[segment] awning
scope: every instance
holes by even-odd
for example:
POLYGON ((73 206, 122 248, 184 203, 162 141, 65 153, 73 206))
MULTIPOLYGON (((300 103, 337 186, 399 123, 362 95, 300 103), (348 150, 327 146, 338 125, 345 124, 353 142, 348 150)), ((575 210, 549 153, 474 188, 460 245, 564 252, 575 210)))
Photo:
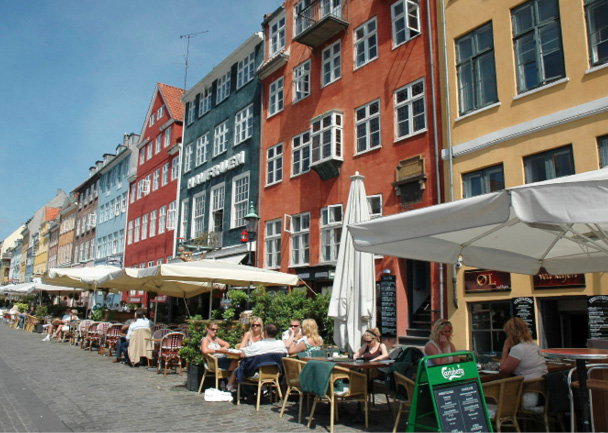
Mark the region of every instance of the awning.
POLYGON ((228 256, 214 259, 216 260, 228 263, 235 264, 241 264, 243 260, 247 257, 247 254, 237 254, 239 255, 228 256))

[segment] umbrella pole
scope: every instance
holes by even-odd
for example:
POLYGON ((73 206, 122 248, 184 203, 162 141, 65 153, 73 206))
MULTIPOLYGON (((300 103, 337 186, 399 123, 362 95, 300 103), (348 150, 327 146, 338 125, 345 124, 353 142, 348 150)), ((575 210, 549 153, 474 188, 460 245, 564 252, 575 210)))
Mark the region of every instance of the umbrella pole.
POLYGON ((210 321, 211 317, 213 296, 213 283, 211 283, 211 288, 209 292, 209 309, 208 318, 210 321))
POLYGON ((156 325, 157 319, 157 314, 158 300, 156 300, 155 305, 155 312, 154 321, 154 325, 156 325))
POLYGON ((185 294, 183 298, 184 302, 188 315, 188 317, 191 318, 191 314, 189 310, 189 308, 187 304, 185 294))

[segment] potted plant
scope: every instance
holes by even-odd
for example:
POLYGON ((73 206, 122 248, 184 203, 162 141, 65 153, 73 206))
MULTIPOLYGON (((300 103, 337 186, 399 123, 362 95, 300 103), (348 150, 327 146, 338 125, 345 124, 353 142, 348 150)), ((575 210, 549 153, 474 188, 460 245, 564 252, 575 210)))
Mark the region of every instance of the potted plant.
POLYGON ((35 311, 35 316, 38 321, 36 325, 36 332, 41 333, 42 333, 43 329, 44 318, 48 315, 48 310, 47 306, 43 305, 38 305, 35 311))
POLYGON ((187 361, 188 367, 186 385, 187 389, 191 391, 197 391, 204 373, 204 366, 203 357, 200 348, 201 339, 206 335, 206 323, 209 321, 203 321, 201 315, 197 315, 188 321, 189 325, 189 338, 184 339, 182 348, 179 351, 181 358, 187 361))

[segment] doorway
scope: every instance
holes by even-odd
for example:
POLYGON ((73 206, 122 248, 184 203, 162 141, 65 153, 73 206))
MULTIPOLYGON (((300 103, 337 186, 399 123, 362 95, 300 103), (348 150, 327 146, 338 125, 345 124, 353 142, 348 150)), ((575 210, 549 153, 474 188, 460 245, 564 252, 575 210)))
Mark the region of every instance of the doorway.
POLYGON ((582 348, 586 347, 588 337, 589 333, 588 329, 587 302, 585 297, 562 297, 558 298, 537 298, 539 307, 540 325, 540 332, 539 343, 542 348, 556 348, 565 347, 582 348))

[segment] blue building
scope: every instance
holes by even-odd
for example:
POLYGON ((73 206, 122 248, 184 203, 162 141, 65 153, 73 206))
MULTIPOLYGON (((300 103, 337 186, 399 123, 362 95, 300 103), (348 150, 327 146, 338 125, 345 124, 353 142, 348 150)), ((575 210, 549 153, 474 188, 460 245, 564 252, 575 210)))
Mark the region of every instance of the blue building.
POLYGON ((132 133, 124 135, 123 142, 117 146, 115 155, 105 153, 103 161, 98 161, 98 168, 100 176, 99 185, 99 193, 95 244, 97 248, 95 256, 95 265, 110 265, 122 267, 124 263, 125 237, 128 205, 129 183, 128 179, 133 169, 131 163, 132 154, 139 140, 139 135, 132 133))
POLYGON ((178 245, 190 251, 196 256, 206 252, 205 257, 227 259, 236 263, 247 262, 248 245, 241 242, 241 235, 245 227, 244 216, 248 213, 251 202, 257 203, 259 196, 259 159, 260 137, 261 87, 255 73, 264 58, 263 33, 255 33, 226 58, 181 98, 186 107, 186 116, 182 153, 182 168, 179 192, 180 218, 178 245))

